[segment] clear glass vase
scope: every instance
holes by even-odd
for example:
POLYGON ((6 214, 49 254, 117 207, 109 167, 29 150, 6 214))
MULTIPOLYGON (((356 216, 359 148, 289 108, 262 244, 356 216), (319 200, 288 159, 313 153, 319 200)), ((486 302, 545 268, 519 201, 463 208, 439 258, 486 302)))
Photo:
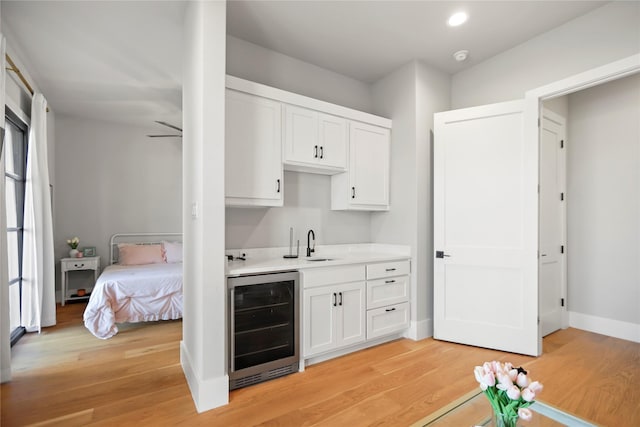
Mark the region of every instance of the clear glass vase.
POLYGON ((518 416, 510 416, 494 411, 493 414, 493 427, 517 427, 518 416))

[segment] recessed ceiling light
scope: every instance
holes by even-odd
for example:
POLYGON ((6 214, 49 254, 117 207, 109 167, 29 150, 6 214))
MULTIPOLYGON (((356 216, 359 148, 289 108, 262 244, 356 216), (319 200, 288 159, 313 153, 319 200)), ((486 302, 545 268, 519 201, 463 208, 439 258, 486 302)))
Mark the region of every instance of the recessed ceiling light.
POLYGON ((448 20, 448 25, 453 27, 461 25, 468 20, 468 15, 464 12, 458 12, 452 15, 451 15, 449 19, 448 20))

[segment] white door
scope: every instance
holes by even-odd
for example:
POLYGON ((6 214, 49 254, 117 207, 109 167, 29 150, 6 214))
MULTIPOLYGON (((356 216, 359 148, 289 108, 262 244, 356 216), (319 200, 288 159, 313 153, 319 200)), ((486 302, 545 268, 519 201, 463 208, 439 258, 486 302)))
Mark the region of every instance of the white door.
POLYGON ((373 205, 384 206, 388 205, 389 181, 389 166, 390 132, 386 129, 357 122, 350 122, 350 165, 351 205, 373 205))
POLYGON ((563 312, 566 277, 564 232, 565 216, 564 206, 565 194, 565 158, 564 154, 565 140, 565 119, 551 111, 543 110, 542 125, 540 136, 540 212, 539 305, 539 311, 542 336, 547 335, 561 328, 563 312))
POLYGON ((537 356, 540 352, 538 326, 538 264, 537 260, 538 228, 538 147, 524 139, 524 101, 515 101, 435 114, 434 173, 434 318, 434 338, 466 344, 537 356))
POLYGON ((310 163, 317 163, 320 158, 320 148, 318 142, 318 113, 314 111, 299 107, 286 104, 284 108, 285 114, 285 161, 303 162, 310 163))
POLYGON ((245 93, 227 89, 226 94, 226 104, 225 181, 225 190, 226 204, 231 205, 282 206, 282 174, 281 107, 279 102, 245 93))
POLYGON ((319 156, 321 161, 324 165, 338 168, 345 170, 347 166, 347 145, 348 134, 347 121, 343 118, 326 114, 318 113, 318 143, 320 150, 319 156))
POLYGON ((338 289, 338 302, 339 318, 337 325, 339 332, 340 345, 349 345, 365 341, 366 333, 365 323, 366 319, 365 298, 365 282, 350 283, 352 284, 341 285, 338 289))
POLYGON ((304 356, 306 357, 334 349, 337 344, 335 317, 336 317, 334 312, 337 308, 338 300, 338 296, 333 287, 320 287, 322 288, 304 289, 304 305, 303 309, 304 323, 304 356))

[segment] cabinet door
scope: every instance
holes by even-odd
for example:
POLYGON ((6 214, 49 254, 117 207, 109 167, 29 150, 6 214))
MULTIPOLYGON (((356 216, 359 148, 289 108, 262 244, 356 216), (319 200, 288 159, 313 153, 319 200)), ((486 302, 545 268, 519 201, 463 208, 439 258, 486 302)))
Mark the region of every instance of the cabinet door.
POLYGON ((365 282, 357 282, 338 286, 338 309, 337 313, 339 318, 337 325, 339 338, 338 346, 344 346, 354 344, 365 341, 366 335, 366 330, 365 323, 366 319, 365 296, 365 282))
POLYGON ((334 287, 317 288, 304 290, 303 324, 304 358, 327 351, 335 348, 337 344, 335 318, 335 312, 337 308, 337 295, 334 287))
POLYGON ((347 142, 348 134, 347 121, 340 117, 319 113, 318 116, 318 144, 320 148, 319 159, 323 165, 346 170, 347 164, 347 142))
POLYGON ((285 105, 285 153, 284 160, 290 162, 317 163, 320 155, 320 148, 318 145, 318 113, 314 111, 303 108, 290 105, 285 105))
POLYGON ((225 193, 227 205, 283 206, 282 192, 281 127, 281 104, 268 99, 228 89, 226 93, 226 135, 225 158, 225 193))
POLYGON ((389 202, 389 163, 390 133, 387 129, 356 122, 351 122, 350 129, 350 170, 349 175, 351 187, 351 205, 388 206, 389 202))

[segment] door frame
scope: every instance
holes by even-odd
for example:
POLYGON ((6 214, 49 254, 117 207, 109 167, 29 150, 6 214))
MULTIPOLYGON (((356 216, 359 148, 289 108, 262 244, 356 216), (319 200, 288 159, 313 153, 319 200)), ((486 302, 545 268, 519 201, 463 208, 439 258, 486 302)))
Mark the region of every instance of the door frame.
MULTIPOLYGON (((640 53, 622 59, 569 77, 525 92, 524 123, 525 143, 526 147, 539 147, 540 135, 540 124, 542 113, 542 102, 547 100, 566 95, 585 89, 635 74, 640 72, 640 53)), ((542 338, 539 326, 539 354, 542 354, 542 338)), ((536 226, 536 235, 540 232, 536 226)), ((539 157, 537 162, 539 167, 539 157)))

